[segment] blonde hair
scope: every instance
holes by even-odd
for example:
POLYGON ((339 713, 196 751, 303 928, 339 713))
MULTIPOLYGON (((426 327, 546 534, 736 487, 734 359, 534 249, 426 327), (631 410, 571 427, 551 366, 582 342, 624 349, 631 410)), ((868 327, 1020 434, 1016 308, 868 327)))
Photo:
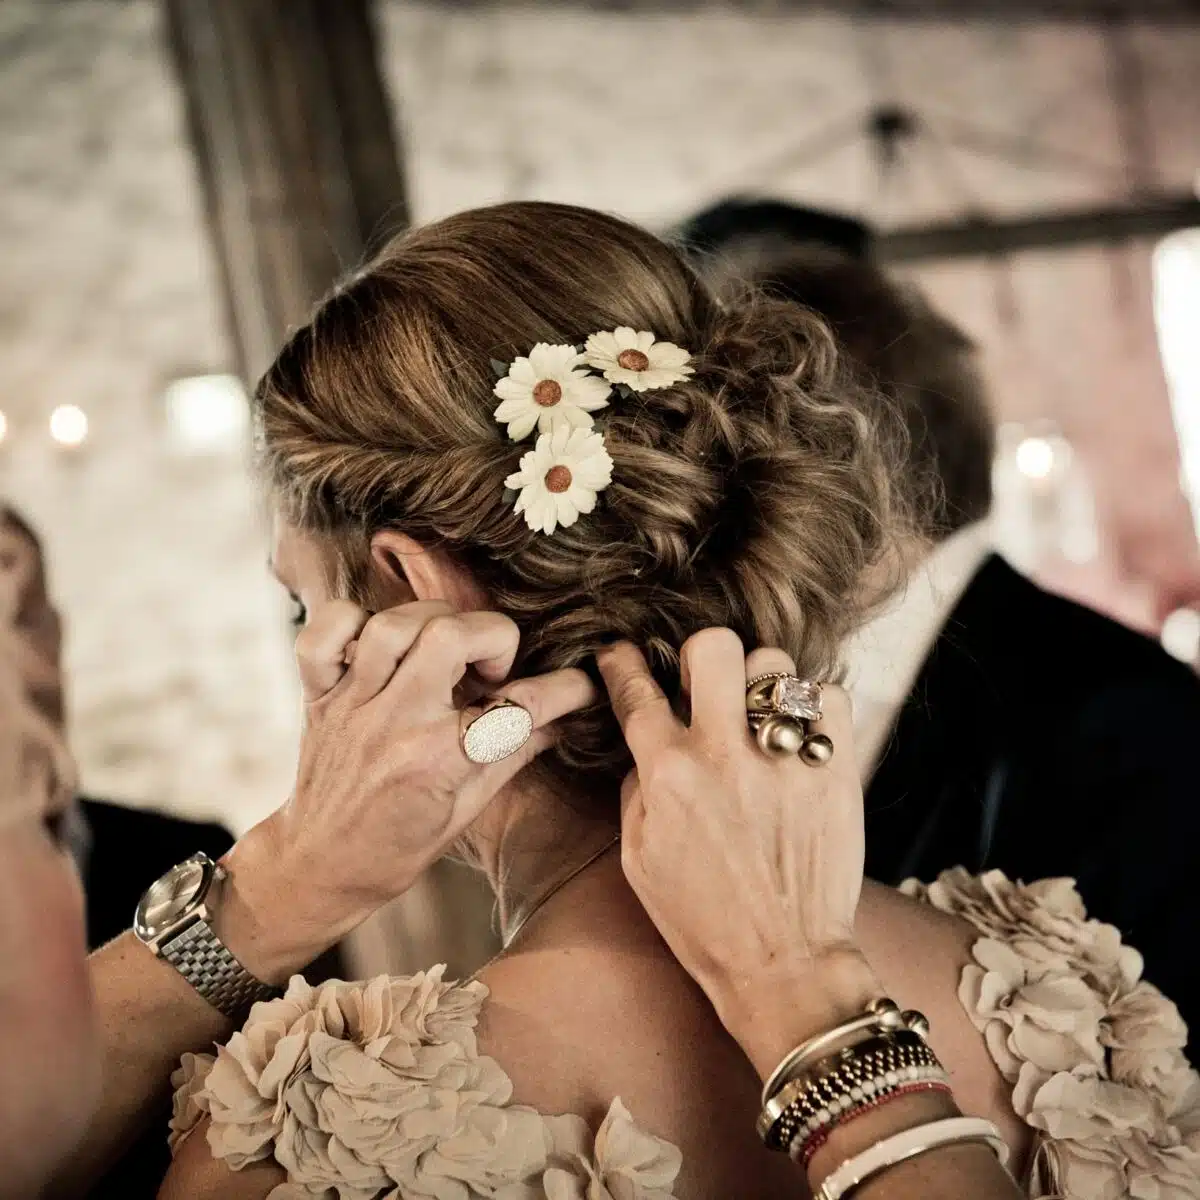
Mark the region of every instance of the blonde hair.
MULTIPOLYGON (((879 594, 864 586, 910 524, 908 502, 896 491, 904 430, 885 404, 866 405, 840 367, 831 332, 819 318, 791 303, 761 297, 723 309, 675 250, 632 224, 583 208, 541 203, 514 203, 466 212, 399 237, 320 305, 310 323, 294 334, 257 389, 257 412, 266 476, 285 517, 334 541, 351 594, 364 591, 371 534, 387 527, 451 554, 522 631, 521 674, 583 665, 602 644, 626 637, 646 650, 667 693, 679 698, 678 647, 704 626, 729 625, 750 646, 776 644, 793 655, 803 676, 827 678, 837 669, 838 647, 879 594), (596 417, 615 468, 597 510, 549 537, 527 528, 503 482, 530 446, 511 442, 494 419, 492 360, 510 361, 539 342, 581 344, 589 333, 624 325, 646 330, 689 349, 696 372, 685 383, 613 402, 596 417)), ((606 705, 567 719, 552 770, 615 787, 629 766, 628 753, 606 705)))

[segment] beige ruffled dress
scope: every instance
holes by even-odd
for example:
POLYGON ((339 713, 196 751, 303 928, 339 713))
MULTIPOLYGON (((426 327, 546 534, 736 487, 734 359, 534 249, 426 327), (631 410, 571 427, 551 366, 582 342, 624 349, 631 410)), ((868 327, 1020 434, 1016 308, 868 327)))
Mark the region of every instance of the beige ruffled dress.
MULTIPOLYGON (((512 1084, 499 1063, 478 1053, 474 1025, 488 993, 482 983, 448 984, 436 968, 410 977, 311 986, 296 976, 282 999, 256 1004, 245 1027, 213 1056, 187 1055, 172 1080, 176 1090, 170 1140, 174 1150, 207 1113, 210 1151, 234 1169, 272 1158, 289 1174, 269 1200, 411 1200, 670 1200, 682 1160, 678 1149, 647 1131, 616 1098, 598 1131, 574 1115, 548 1117, 511 1102, 512 1084)), ((1029 1197, 1083 1200, 1200 1200, 1200 1078, 1183 1057, 1186 1031, 1174 1005, 1141 978, 1142 960, 1113 927, 1089 920, 1070 879, 1016 885, 996 871, 977 878, 953 869, 929 886, 907 883, 904 892, 964 919, 981 933, 958 993, 1013 1092, 1013 1107, 1035 1132, 1037 1148, 1026 1184, 1029 1197)))

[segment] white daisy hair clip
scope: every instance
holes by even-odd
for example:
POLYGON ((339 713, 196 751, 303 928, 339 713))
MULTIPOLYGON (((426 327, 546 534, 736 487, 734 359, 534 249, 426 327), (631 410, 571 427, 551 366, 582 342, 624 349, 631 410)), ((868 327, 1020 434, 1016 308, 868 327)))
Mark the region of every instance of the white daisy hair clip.
POLYGON ((507 477, 506 487, 517 492, 514 511, 523 515, 530 529, 547 534, 576 523, 580 514, 594 511, 599 493, 611 483, 613 464, 601 432, 595 431, 593 413, 608 407, 613 392, 628 400, 635 394, 674 386, 693 375, 690 352, 672 343, 658 340, 653 333, 624 326, 590 335, 582 349, 572 345, 537 343, 529 353, 508 363, 492 360, 498 379, 493 392, 502 401, 493 414, 513 441, 522 441, 536 429, 539 435, 533 450, 522 457, 519 471, 507 477))
POLYGON ((602 374, 611 384, 626 386, 636 393, 669 387, 685 380, 693 374, 689 353, 674 343, 658 341, 653 333, 635 330, 629 327, 619 327, 615 330, 595 333, 588 337, 583 354, 587 363, 602 374))

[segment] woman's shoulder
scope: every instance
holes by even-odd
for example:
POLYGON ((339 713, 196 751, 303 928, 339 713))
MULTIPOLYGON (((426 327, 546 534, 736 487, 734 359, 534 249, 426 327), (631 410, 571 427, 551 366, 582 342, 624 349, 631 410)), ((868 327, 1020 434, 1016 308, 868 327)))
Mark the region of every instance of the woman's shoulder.
POLYGON ((1143 959, 1115 927, 1089 917, 1073 880, 1063 877, 1022 884, 995 870, 976 876, 956 867, 926 886, 911 880, 900 889, 914 899, 958 919, 973 931, 970 960, 961 973, 957 997, 1011 1091, 1012 1108, 1037 1137, 1029 1194, 1109 1197, 1142 1196, 1200 1197, 1200 1077, 1186 1058, 1187 1030, 1174 1003, 1142 977, 1143 959))
POLYGON ((680 1163, 678 1151, 638 1127, 619 1099, 613 1099, 596 1130, 577 1115, 549 1116, 513 1101, 513 1082, 497 1060, 479 1052, 476 1028, 489 991, 482 982, 453 983, 439 966, 411 976, 311 985, 296 976, 282 998, 256 1005, 245 1026, 212 1056, 186 1055, 172 1082, 176 1088, 170 1140, 174 1151, 204 1119, 210 1154, 235 1171, 272 1159, 287 1173, 289 1199, 338 1187, 341 1195, 487 1195, 512 1200, 605 1196, 631 1188, 649 1200, 669 1198, 680 1163))

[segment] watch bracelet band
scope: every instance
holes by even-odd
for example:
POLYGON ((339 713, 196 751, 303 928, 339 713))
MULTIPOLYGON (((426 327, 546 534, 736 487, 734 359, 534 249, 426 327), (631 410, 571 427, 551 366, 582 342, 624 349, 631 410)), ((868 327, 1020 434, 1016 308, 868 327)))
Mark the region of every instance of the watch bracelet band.
POLYGON ((197 920, 160 946, 160 955, 176 969, 206 1001, 232 1020, 239 1020, 255 1002, 276 998, 282 994, 279 989, 263 983, 248 971, 220 940, 205 920, 197 920))

